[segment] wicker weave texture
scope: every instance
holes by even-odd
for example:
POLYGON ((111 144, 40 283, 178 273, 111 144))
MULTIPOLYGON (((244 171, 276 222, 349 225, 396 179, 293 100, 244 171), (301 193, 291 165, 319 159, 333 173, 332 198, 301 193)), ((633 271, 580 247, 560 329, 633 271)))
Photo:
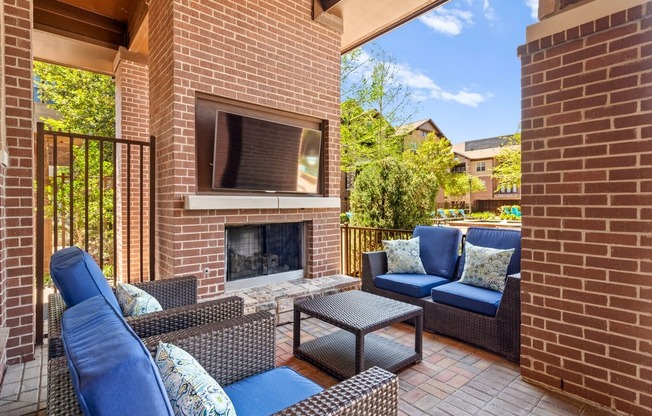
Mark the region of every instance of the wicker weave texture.
POLYGON ((302 312, 318 318, 348 331, 368 333, 387 326, 389 322, 399 322, 422 314, 422 308, 394 300, 369 294, 361 291, 353 290, 332 295, 296 302, 295 307, 302 312))
POLYGON ((159 342, 171 343, 189 352, 219 384, 226 385, 236 382, 255 374, 273 369, 275 364, 275 318, 271 313, 264 311, 202 326, 196 327, 144 339, 145 346, 154 354, 159 342))
POLYGON ((395 416, 398 412, 398 402, 399 384, 397 376, 376 366, 367 371, 341 382, 336 385, 279 412, 275 415, 291 416, 289 415, 300 416, 347 415, 354 416, 395 416))

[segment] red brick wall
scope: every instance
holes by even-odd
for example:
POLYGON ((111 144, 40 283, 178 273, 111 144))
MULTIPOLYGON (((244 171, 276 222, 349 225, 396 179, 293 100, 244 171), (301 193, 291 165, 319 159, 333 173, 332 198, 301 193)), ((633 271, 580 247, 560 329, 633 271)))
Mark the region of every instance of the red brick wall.
POLYGON ((648 415, 652 412, 652 271, 652 120, 652 1, 643 5, 619 12, 529 43, 519 48, 522 64, 522 159, 523 178, 522 330, 521 368, 522 376, 625 413, 648 415))
MULTIPOLYGON (((121 145, 119 157, 118 187, 119 191, 118 195, 119 207, 117 222, 118 226, 118 244, 117 251, 118 265, 117 276, 124 282, 148 280, 149 260, 149 149, 143 149, 144 157, 141 157, 140 148, 132 146, 130 156, 125 145, 121 145), (127 170, 131 170, 131 185, 127 187, 127 170), (141 158, 144 165, 142 182, 140 176, 141 158), (131 207, 127 207, 127 193, 129 188, 131 193, 129 200, 131 207), (141 181, 144 186, 142 201, 140 193, 141 181), (131 223, 127 234, 127 221, 131 223), (143 230, 142 236, 140 231, 141 223, 143 230), (131 215, 126 215, 129 209, 131 215), (141 254, 141 240, 143 249, 141 254)), ((116 92, 116 136, 125 139, 149 142, 149 73, 147 63, 147 57, 121 49, 118 56, 118 61, 115 72, 116 92)))
POLYGON ((5 83, 5 97, 6 144, 9 155, 9 165, 4 174, 4 191, 5 223, 4 254, 5 263, 0 277, 4 284, 4 317, 6 326, 10 328, 10 336, 7 346, 8 363, 14 363, 33 359, 34 345, 33 318, 33 264, 34 252, 33 229, 33 200, 32 179, 33 157, 32 120, 32 81, 31 36, 32 0, 5 0, 3 4, 4 9, 5 53, 2 71, 5 83))
POLYGON ((188 211, 183 209, 183 197, 196 192, 194 132, 194 104, 197 91, 306 115, 327 121, 325 196, 337 196, 339 189, 339 81, 340 35, 312 21, 312 0, 287 2, 280 0, 208 1, 152 0, 149 4, 149 49, 151 133, 156 136, 157 154, 157 273, 163 277, 198 272, 207 266, 211 272, 201 280, 201 297, 213 296, 223 290, 224 268, 224 223, 311 221, 308 243, 309 276, 332 274, 339 271, 339 209, 203 211, 188 211))

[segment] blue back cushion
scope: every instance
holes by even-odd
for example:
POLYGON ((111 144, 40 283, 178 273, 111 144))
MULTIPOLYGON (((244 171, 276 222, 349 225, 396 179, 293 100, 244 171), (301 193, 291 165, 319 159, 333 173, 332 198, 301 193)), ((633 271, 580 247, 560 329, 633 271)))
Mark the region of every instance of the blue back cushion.
POLYGON ((118 302, 102 271, 94 260, 89 254, 78 247, 72 246, 55 252, 52 256, 50 263, 50 271, 52 279, 67 306, 72 307, 92 297, 99 295, 105 297, 114 308, 119 311, 120 309, 118 302))
POLYGON ((450 282, 449 280, 438 276, 415 274, 385 274, 374 277, 374 285, 379 288, 402 294, 416 298, 426 297, 430 295, 432 288, 450 282))
POLYGON ((80 406, 85 415, 117 416, 128 415, 173 415, 159 372, 150 354, 141 341, 117 311, 101 296, 95 296, 65 311, 62 320, 62 339, 73 383, 80 406))
MULTIPOLYGON (((521 259, 521 230, 497 229, 478 227, 470 227, 467 231, 466 240, 475 246, 479 246, 500 249, 507 249, 514 248, 515 250, 511 258, 507 271, 507 275, 520 273, 521 259)), ((463 252, 461 257, 456 280, 460 278, 464 268, 465 260, 465 252, 463 252)))
POLYGON ((224 391, 231 400, 238 416, 256 416, 271 415, 324 390, 320 386, 287 367, 280 367, 269 371, 255 375, 225 387, 224 391))
POLYGON ((459 250, 462 234, 458 228, 448 227, 416 226, 413 232, 413 237, 420 237, 420 255, 424 268, 429 275, 440 276, 450 280, 455 272, 455 268, 459 255, 459 250))
POLYGON ((451 283, 439 286, 432 289, 432 298, 434 302, 441 303, 485 315, 491 316, 495 316, 497 310, 502 298, 502 293, 488 289, 455 282, 451 283))

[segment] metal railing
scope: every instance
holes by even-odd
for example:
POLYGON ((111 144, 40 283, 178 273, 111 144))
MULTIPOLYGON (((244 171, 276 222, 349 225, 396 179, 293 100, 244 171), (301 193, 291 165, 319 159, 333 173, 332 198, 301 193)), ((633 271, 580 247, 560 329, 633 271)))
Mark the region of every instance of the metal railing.
POLYGON ((382 240, 407 239, 411 238, 412 234, 412 230, 405 230, 385 229, 361 227, 355 227, 345 224, 340 227, 341 235, 341 256, 342 272, 348 276, 361 277, 362 273, 362 252, 382 250, 382 240))
POLYGON ((119 256, 123 256, 119 264, 124 271, 122 279, 127 282, 153 280, 154 251, 155 197, 154 140, 140 141, 101 137, 47 130, 41 122, 37 124, 36 145, 36 247, 37 339, 42 339, 43 291, 50 256, 59 249, 76 244, 92 255, 112 285, 118 276, 119 256))

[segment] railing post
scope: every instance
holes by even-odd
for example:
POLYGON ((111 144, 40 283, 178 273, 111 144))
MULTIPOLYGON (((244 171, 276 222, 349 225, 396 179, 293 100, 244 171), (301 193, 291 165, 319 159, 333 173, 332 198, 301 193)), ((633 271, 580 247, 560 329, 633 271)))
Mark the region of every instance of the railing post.
POLYGON ((45 197, 45 145, 44 124, 41 122, 37 122, 37 152, 36 157, 37 185, 36 230, 36 260, 35 264, 36 280, 36 298, 35 305, 36 309, 35 318, 37 323, 35 337, 35 342, 38 346, 43 343, 43 336, 44 330, 43 326, 44 290, 44 241, 45 215, 44 211, 45 197))
POLYGON ((349 243, 349 232, 348 223, 346 223, 341 227, 342 233, 341 231, 342 241, 342 263, 345 275, 350 275, 350 267, 349 260, 350 262, 349 243))
POLYGON ((156 193, 155 181, 156 177, 156 165, 155 163, 156 157, 155 136, 151 135, 149 143, 149 157, 150 163, 149 170, 150 184, 149 195, 150 197, 149 212, 149 278, 151 281, 155 280, 155 243, 156 217, 155 213, 156 193))

